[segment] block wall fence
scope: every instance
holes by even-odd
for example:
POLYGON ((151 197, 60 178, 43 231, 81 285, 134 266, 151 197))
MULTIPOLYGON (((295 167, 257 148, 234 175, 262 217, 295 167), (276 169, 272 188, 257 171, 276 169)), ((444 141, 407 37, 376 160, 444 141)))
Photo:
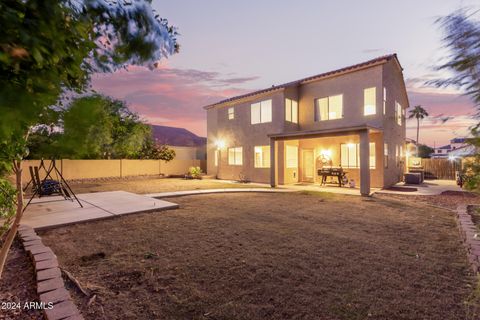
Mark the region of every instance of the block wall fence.
MULTIPOLYGON (((172 147, 176 152, 176 157, 172 160, 168 162, 161 160, 138 160, 128 159, 98 160, 82 160, 60 159, 56 160, 57 167, 66 180, 86 179, 107 178, 119 178, 136 176, 155 175, 181 175, 186 173, 190 167, 195 166, 201 168, 203 172, 206 172, 206 165, 205 152, 198 148, 186 147, 172 147)), ((25 160, 22 165, 23 171, 23 181, 29 181, 30 177, 29 166, 39 166, 41 160, 25 160)), ((43 160, 48 170, 51 160, 43 160)), ((44 178, 44 173, 42 169, 40 172, 40 178, 44 178)), ((55 174, 51 175, 55 180, 55 174)))

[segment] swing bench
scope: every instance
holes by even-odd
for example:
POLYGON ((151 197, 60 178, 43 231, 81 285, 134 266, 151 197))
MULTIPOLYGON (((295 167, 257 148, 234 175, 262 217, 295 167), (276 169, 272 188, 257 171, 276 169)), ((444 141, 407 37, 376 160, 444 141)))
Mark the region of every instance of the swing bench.
POLYGON ((62 196, 66 200, 77 201, 81 208, 84 207, 63 177, 61 173, 56 166, 55 160, 53 159, 48 169, 46 167, 43 159, 42 159, 39 166, 29 166, 29 171, 31 178, 25 187, 24 191, 28 188, 31 183, 33 192, 31 197, 24 209, 24 211, 36 196, 41 197, 58 195, 62 196), (39 172, 42 168, 46 173, 44 178, 40 180, 40 176, 39 172), (57 179, 53 179, 52 174, 53 173, 55 174, 57 179))

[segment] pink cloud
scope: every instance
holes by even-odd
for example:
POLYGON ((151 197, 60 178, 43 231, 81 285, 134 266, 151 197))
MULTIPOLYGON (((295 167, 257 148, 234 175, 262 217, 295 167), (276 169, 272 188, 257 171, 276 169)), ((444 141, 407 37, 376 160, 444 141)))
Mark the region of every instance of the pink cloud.
POLYGON ((170 68, 164 64, 159 66, 156 70, 150 71, 140 67, 131 66, 126 70, 119 71, 112 74, 104 74, 96 75, 92 81, 92 88, 99 92, 128 102, 130 108, 138 113, 149 123, 185 128, 201 136, 206 136, 206 112, 202 107, 230 96, 242 94, 250 90, 231 87, 231 85, 243 84, 255 79, 257 77, 225 77, 219 73, 188 69, 184 70, 170 68))
MULTIPOLYGON (((451 139, 455 137, 464 137, 469 135, 470 129, 473 125, 477 124, 479 120, 474 118, 476 111, 474 104, 470 98, 464 95, 458 90, 451 88, 436 88, 425 85, 426 81, 431 80, 433 76, 429 75, 424 77, 411 79, 406 80, 408 94, 411 108, 419 104, 426 109, 430 116, 423 120, 420 125, 420 142, 430 145, 443 145, 448 144, 451 139)), ((407 137, 416 139, 416 119, 407 120, 407 137)))

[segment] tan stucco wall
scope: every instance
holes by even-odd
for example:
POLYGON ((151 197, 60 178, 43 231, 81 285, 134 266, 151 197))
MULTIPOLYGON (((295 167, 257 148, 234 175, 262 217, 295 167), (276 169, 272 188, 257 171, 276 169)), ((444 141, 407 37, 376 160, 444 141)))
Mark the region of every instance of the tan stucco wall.
MULTIPOLYGON (((404 147, 404 152, 405 154, 406 122, 404 118, 402 122, 402 126, 398 125, 395 118, 395 101, 398 101, 404 109, 409 107, 408 98, 404 89, 403 77, 402 73, 397 67, 393 61, 383 65, 383 71, 382 75, 383 85, 387 88, 386 113, 383 124, 384 132, 384 142, 388 144, 388 149, 389 158, 388 167, 384 169, 384 186, 391 186, 401 180, 404 168, 400 162, 396 160, 395 155, 397 145, 404 147)), ((404 161, 405 157, 400 160, 404 161)))
POLYGON ((310 130, 340 128, 359 126, 367 124, 376 127, 382 127, 382 66, 376 66, 359 72, 350 73, 343 75, 302 85, 299 90, 300 99, 299 110, 300 130, 310 130), (339 119, 323 121, 315 121, 315 99, 336 95, 343 94, 343 118, 339 119), (364 116, 364 89, 376 86, 376 97, 377 111, 376 115, 364 116))
POLYGON ((241 175, 254 182, 269 182, 270 170, 267 168, 254 168, 254 146, 266 146, 271 143, 267 135, 274 132, 282 132, 285 115, 284 98, 283 91, 277 91, 274 94, 234 105, 235 111, 235 118, 229 121, 227 111, 229 107, 209 109, 207 113, 207 171, 209 175, 216 175, 222 179, 227 179, 238 180, 241 175), (272 122, 267 123, 251 124, 251 116, 250 112, 252 103, 262 101, 268 99, 272 99, 272 122), (228 165, 228 147, 243 147, 243 166, 228 165), (215 140, 221 140, 225 142, 225 149, 220 150, 219 169, 214 164, 214 154, 216 149, 215 140))
MULTIPOLYGON (((206 167, 206 160, 192 158, 192 155, 198 154, 194 147, 192 151, 185 150, 181 150, 184 154, 180 153, 180 159, 176 158, 169 162, 158 160, 133 160, 129 159, 101 160, 73 160, 65 159, 56 161, 57 168, 66 180, 104 178, 151 175, 181 175, 186 173, 191 166, 199 166, 205 173, 206 167), (184 159, 186 157, 191 159, 184 159)), ((30 181, 30 176, 29 167, 39 166, 40 160, 25 160, 22 164, 23 171, 22 176, 24 182, 30 181)), ((45 175, 44 170, 39 170, 40 179, 44 179, 45 175)), ((50 165, 50 161, 45 159, 45 164, 48 170, 50 165)), ((56 175, 52 174, 53 179, 57 179, 56 175)))

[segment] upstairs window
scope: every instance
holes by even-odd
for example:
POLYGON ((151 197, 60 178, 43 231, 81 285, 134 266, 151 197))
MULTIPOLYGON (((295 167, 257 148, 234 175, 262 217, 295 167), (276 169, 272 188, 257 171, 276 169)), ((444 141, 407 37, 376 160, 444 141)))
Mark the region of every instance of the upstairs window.
POLYGON ((241 147, 235 147, 231 148, 228 148, 228 164, 231 165, 242 165, 243 163, 243 148, 241 147))
POLYGON ((366 116, 371 115, 375 115, 376 113, 376 90, 375 86, 370 88, 364 89, 364 115, 366 116))
POLYGON ((293 100, 287 98, 286 100, 285 98, 285 111, 286 121, 292 122, 294 123, 298 123, 298 105, 297 101, 293 100))
POLYGON ((383 115, 387 114, 386 113, 386 100, 387 92, 385 87, 383 87, 383 115))
POLYGON ((230 107, 229 109, 228 107, 228 118, 229 120, 233 120, 235 117, 234 107, 230 107))
POLYGON ((272 101, 271 99, 269 100, 265 100, 257 103, 251 104, 251 124, 265 123, 273 121, 272 120, 272 101))
POLYGON ((402 106, 397 102, 395 102, 395 115, 397 124, 401 126, 402 124, 402 114, 403 116, 402 106))
POLYGON ((336 96, 331 96, 323 98, 316 99, 315 106, 315 121, 319 121, 339 119, 343 117, 343 95, 334 95, 336 96))
POLYGON ((257 168, 269 168, 270 166, 270 146, 255 146, 254 149, 254 167, 257 168))

